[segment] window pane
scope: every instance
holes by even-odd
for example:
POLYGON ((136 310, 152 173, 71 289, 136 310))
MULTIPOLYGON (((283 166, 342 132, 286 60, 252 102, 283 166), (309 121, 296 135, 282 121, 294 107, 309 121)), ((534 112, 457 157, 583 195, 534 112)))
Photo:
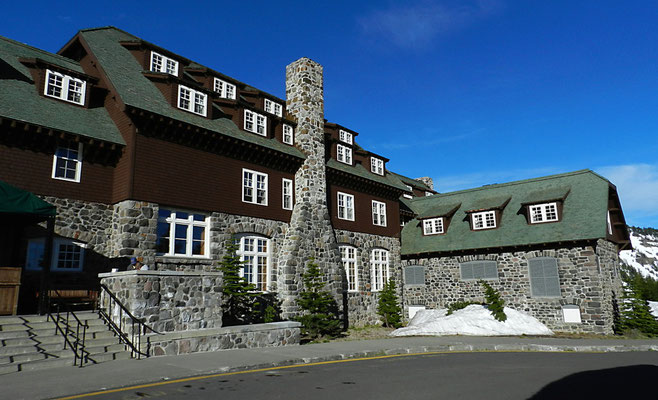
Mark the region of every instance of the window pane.
POLYGON ((175 227, 175 238, 178 239, 185 239, 187 238, 187 234, 188 226, 182 225, 178 225, 178 223, 175 227))
POLYGON ((159 209, 158 213, 158 217, 161 218, 166 218, 170 216, 172 211, 164 209, 159 209))

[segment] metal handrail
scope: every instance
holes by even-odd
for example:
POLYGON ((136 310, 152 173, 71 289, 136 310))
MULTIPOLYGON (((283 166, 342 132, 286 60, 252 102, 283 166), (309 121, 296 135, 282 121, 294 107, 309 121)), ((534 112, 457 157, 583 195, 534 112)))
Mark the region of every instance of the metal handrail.
MULTIPOLYGON (((51 312, 52 304, 52 300, 49 296, 47 315, 47 320, 50 319, 55 323, 55 335, 58 331, 65 339, 64 348, 65 350, 68 343, 68 345, 74 353, 74 364, 76 366, 79 358, 80 362, 79 368, 88 362, 88 356, 85 349, 86 333, 88 326, 87 320, 83 324, 68 305, 64 303, 66 310, 66 318, 63 322, 64 317, 61 316, 60 309, 61 303, 57 302, 57 313, 55 318, 51 312), (75 334, 74 334, 69 323, 70 319, 71 314, 77 323, 76 325, 75 334), (60 321, 65 325, 65 330, 60 327, 60 321), (71 336, 75 339, 72 344, 68 337, 71 336), (80 340, 80 330, 82 327, 82 340, 80 340)), ((61 297, 58 289, 53 290, 61 297)))
POLYGON ((139 359, 143 356, 149 357, 148 351, 145 353, 141 351, 141 338, 148 330, 156 334, 163 335, 163 333, 157 331, 147 325, 140 319, 134 316, 118 298, 111 291, 105 284, 100 284, 101 291, 108 295, 109 299, 107 308, 102 300, 99 306, 99 314, 117 335, 123 343, 130 347, 131 351, 131 357, 139 359), (118 326, 109 313, 118 306, 119 314, 118 319, 119 323, 118 326), (127 327, 125 316, 129 319, 131 329, 130 336, 124 331, 127 327))

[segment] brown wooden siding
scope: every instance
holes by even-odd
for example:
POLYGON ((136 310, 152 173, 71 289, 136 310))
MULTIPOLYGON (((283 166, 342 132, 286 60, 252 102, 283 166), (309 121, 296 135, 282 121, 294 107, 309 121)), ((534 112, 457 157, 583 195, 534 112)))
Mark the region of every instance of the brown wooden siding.
POLYGON ((392 237, 398 236, 400 231, 399 208, 399 201, 388 199, 363 193, 340 186, 335 185, 331 185, 328 191, 329 195, 328 202, 333 227, 338 229, 392 237), (347 194, 354 195, 355 211, 355 220, 351 221, 338 219, 337 192, 342 192, 347 194), (383 202, 386 204, 387 223, 386 227, 377 226, 373 225, 372 218, 372 200, 383 202))

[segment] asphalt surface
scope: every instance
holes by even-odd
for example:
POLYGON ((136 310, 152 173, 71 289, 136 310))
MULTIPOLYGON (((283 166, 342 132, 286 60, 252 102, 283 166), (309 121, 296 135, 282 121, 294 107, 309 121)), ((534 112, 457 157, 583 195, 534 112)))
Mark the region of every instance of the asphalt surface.
MULTIPOLYGON (((257 369, 278 367, 363 357, 434 352, 495 352, 506 351, 531 352, 627 352, 631 355, 649 351, 651 355, 658 355, 658 340, 588 339, 573 339, 514 337, 475 337, 454 336, 450 337, 415 337, 357 341, 351 341, 271 348, 231 350, 175 356, 156 357, 140 360, 118 360, 81 368, 63 367, 37 371, 29 371, 0 375, 0 399, 39 399, 54 398, 124 387, 170 381, 176 379, 257 369)), ((485 372, 488 365, 481 365, 479 372, 485 372)))

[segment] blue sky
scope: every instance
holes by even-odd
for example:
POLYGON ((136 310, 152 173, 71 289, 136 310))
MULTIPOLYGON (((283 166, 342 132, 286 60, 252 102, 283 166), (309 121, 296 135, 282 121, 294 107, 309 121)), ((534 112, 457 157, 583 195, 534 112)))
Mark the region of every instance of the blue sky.
POLYGON ((110 24, 284 99, 285 65, 302 56, 310 57, 325 67, 325 118, 360 132, 358 142, 364 147, 391 159, 389 169, 412 177, 431 176, 437 190, 443 192, 588 168, 600 173, 617 185, 629 225, 658 227, 658 23, 658 3, 651 1, 450 1, 413 0, 402 2, 385 1, 283 2, 168 2, 55 2, 3 3, 0 34, 49 51, 56 51, 79 29, 110 24))

